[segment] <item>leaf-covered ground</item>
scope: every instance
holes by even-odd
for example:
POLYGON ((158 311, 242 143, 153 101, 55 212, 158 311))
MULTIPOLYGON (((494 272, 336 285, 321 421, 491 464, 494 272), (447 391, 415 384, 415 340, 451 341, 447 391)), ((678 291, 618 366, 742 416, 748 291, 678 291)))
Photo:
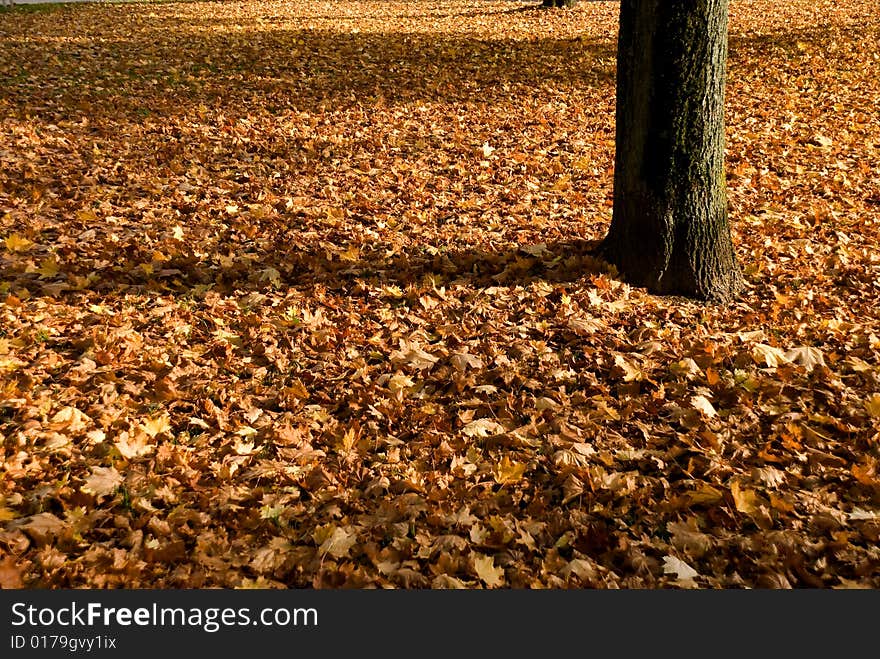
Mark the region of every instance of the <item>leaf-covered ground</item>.
POLYGON ((617 3, 583 2, 573 10, 547 10, 510 0, 348 1, 295 0, 82 5, 0 12, 0 583, 7 587, 202 587, 607 588, 880 587, 880 238, 879 16, 875 0, 732 0, 727 127, 730 211, 748 289, 736 304, 721 307, 650 296, 625 284, 589 253, 610 222, 617 3))

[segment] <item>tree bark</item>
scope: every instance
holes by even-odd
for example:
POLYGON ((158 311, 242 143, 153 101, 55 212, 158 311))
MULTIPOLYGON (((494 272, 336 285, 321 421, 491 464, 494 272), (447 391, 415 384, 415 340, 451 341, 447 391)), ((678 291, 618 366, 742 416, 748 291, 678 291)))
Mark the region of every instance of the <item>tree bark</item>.
POLYGON ((724 162, 724 93, 727 51, 727 0, 621 0, 617 61, 616 141, 613 214, 609 231, 601 247, 604 255, 628 282, 659 294, 679 294, 704 300, 729 301, 741 290, 743 283, 729 229, 724 162))

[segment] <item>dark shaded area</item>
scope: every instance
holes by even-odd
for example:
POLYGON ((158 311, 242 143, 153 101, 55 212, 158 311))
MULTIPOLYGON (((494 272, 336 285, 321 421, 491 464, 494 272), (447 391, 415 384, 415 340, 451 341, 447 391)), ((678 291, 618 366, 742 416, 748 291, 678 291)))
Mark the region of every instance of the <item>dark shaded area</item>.
MULTIPOLYGON (((266 236, 267 242, 279 248, 254 250, 252 246, 231 240, 218 244, 216 253, 233 253, 250 257, 222 267, 191 256, 175 256, 150 276, 130 264, 138 259, 129 259, 125 249, 90 255, 109 264, 95 272, 97 279, 88 289, 99 294, 113 294, 122 291, 151 291, 184 296, 191 295, 195 289, 211 289, 222 294, 268 290, 274 285, 308 290, 318 285, 332 291, 351 291, 360 282, 373 286, 397 285, 403 287, 430 279, 436 286, 462 285, 480 287, 525 285, 538 280, 561 284, 575 281, 586 276, 611 272, 611 266, 595 256, 599 241, 577 239, 522 246, 499 250, 468 248, 437 249, 426 246, 388 256, 385 245, 364 245, 358 260, 348 261, 329 255, 326 250, 299 245, 294 232, 282 230, 266 236), (278 273, 277 282, 270 282, 265 274, 270 268, 278 273)), ((40 279, 37 274, 23 274, 8 261, 5 267, 0 267, 0 280, 10 281, 39 295, 43 286, 49 282, 40 279)), ((63 272, 52 284, 65 281, 68 274, 89 275, 84 273, 63 272)))
MULTIPOLYGON (((546 84, 560 88, 608 85, 611 95, 617 61, 615 39, 486 40, 434 34, 344 33, 334 31, 273 29, 253 32, 210 32, 210 27, 223 27, 225 22, 208 18, 197 20, 185 32, 175 19, 154 18, 155 26, 141 31, 137 39, 127 40, 104 34, 81 37, 80 43, 49 42, 40 44, 41 58, 33 58, 34 44, 17 42, 0 35, 0 48, 9 62, 0 70, 0 103, 8 114, 33 113, 55 121, 87 114, 111 119, 126 115, 136 120, 150 114, 178 114, 202 105, 233 104, 260 105, 275 113, 290 109, 309 111, 383 103, 440 102, 495 102, 546 84), (48 90, 42 82, 49 79, 56 83, 48 90)), ((781 33, 729 36, 730 64, 754 58, 754 50, 800 58, 799 42, 822 46, 829 34, 822 28, 781 33)), ((541 4, 527 4, 500 13, 475 11, 474 16, 494 15, 503 21, 503 13, 542 10, 541 4)), ((854 36, 860 31, 856 26, 840 32, 854 36)))
POLYGON ((145 30, 140 40, 108 40, 97 37, 83 43, 46 43, 40 60, 28 54, 34 45, 0 41, 0 46, 16 64, 6 66, 0 78, 0 97, 13 113, 37 111, 55 120, 84 113, 111 118, 126 115, 136 118, 144 113, 178 114, 201 105, 261 105, 271 112, 292 109, 311 111, 383 103, 493 101, 542 86, 577 87, 612 84, 615 46, 607 40, 485 40, 433 34, 344 33, 318 30, 273 30, 250 33, 189 31, 181 34, 180 26, 159 19, 156 30, 145 30), (42 81, 54 79, 53 89, 46 89, 42 81))

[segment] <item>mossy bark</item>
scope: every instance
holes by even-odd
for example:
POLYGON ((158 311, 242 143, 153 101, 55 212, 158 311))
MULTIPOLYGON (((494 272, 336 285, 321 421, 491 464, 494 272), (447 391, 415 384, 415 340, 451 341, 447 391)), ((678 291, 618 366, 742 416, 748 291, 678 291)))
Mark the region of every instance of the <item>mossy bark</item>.
POLYGON ((659 294, 679 294, 704 300, 729 301, 739 293, 743 282, 730 235, 724 167, 724 93, 727 51, 727 0, 621 0, 617 61, 616 142, 613 215, 610 228, 602 246, 603 254, 629 282, 659 294))

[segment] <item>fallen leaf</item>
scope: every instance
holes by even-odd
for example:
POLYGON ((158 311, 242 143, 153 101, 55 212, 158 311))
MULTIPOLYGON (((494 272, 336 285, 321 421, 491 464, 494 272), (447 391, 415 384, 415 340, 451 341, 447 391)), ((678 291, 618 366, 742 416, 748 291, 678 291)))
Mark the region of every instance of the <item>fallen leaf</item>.
POLYGON ((709 400, 704 395, 696 395, 691 398, 691 404, 693 407, 709 417, 713 417, 717 416, 717 412, 709 400))
POLYGON ((880 393, 874 393, 869 396, 864 405, 867 412, 872 418, 880 418, 880 393))
POLYGON ((734 501, 736 509, 740 512, 750 515, 756 513, 761 502, 756 492, 753 490, 741 487, 738 481, 733 480, 730 486, 730 491, 734 501))
POLYGON ((675 575, 677 581, 680 585, 693 586, 695 578, 699 577, 699 573, 683 560, 671 555, 666 555, 663 560, 663 570, 664 574, 668 574, 675 575))
POLYGON ((699 531, 693 519, 685 523, 673 522, 667 524, 667 530, 671 535, 672 543, 678 550, 696 558, 700 558, 708 552, 712 545, 712 540, 709 536, 699 531))
POLYGON ((755 362, 759 364, 764 364, 765 366, 774 368, 789 361, 784 352, 778 348, 765 344, 756 344, 752 350, 752 355, 755 362))
POLYGON ((473 421, 465 425, 462 429, 462 433, 469 437, 486 437, 491 435, 500 434, 506 430, 499 423, 487 418, 481 418, 473 421))
POLYGON ((97 466, 92 468, 92 474, 86 480, 82 487, 82 491, 93 495, 99 499, 104 496, 112 494, 123 481, 122 477, 114 467, 103 467, 97 466))
POLYGON ((787 361, 801 365, 809 372, 818 366, 825 366, 824 357, 822 351, 814 347, 797 347, 787 351, 784 356, 787 361))
POLYGON ((493 473, 495 480, 498 484, 504 485, 516 482, 520 480, 525 472, 527 464, 513 462, 505 455, 500 462, 494 468, 493 473))
POLYGON ((333 527, 329 534, 320 545, 318 550, 320 554, 324 555, 328 554, 338 559, 347 556, 350 550, 357 543, 357 534, 352 531, 342 527, 333 527))
POLYGON ((24 251, 34 243, 18 234, 13 234, 4 238, 4 244, 7 250, 11 252, 17 252, 24 251))
POLYGON ((159 416, 147 419, 141 423, 141 427, 143 430, 149 437, 154 438, 158 435, 167 432, 171 429, 170 419, 167 413, 159 416))
POLYGON ((14 524, 40 545, 45 545, 50 543, 58 537, 66 533, 69 528, 69 524, 51 513, 43 512, 16 521, 14 524))
POLYGON ((24 583, 22 578, 23 572, 22 568, 18 565, 12 556, 5 556, 0 562, 0 589, 20 589, 24 588, 24 583))
POLYGON ((483 581, 488 587, 501 587, 504 583, 504 570, 500 567, 495 566, 493 557, 476 553, 472 555, 472 559, 474 570, 479 579, 483 581))

